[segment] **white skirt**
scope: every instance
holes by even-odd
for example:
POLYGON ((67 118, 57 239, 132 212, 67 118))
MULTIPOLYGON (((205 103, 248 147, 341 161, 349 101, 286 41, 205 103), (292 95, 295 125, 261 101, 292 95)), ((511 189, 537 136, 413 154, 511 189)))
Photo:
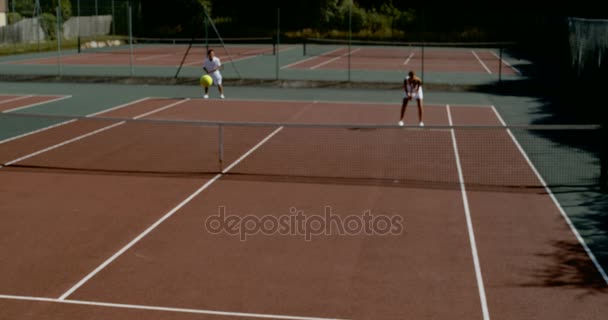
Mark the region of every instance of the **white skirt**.
MULTIPOLYGON (((423 92, 422 87, 420 87, 417 92, 413 93, 412 95, 412 99, 419 100, 423 100, 423 92)), ((406 99, 408 98, 407 93, 404 92, 404 99, 406 99)))

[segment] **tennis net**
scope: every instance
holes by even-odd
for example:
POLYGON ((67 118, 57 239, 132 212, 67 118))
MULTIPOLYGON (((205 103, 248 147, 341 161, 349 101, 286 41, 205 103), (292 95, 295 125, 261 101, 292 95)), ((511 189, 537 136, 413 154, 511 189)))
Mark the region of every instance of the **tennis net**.
POLYGON ((231 55, 243 56, 266 55, 271 55, 275 53, 275 46, 272 38, 229 38, 225 39, 213 38, 206 39, 202 38, 187 39, 185 38, 144 38, 112 37, 107 39, 89 38, 79 38, 79 53, 125 54, 130 54, 132 44, 134 54, 185 54, 189 48, 195 52, 205 53, 210 49, 221 50, 228 49, 231 55))
POLYGON ((245 179, 342 184, 377 184, 396 187, 404 186, 456 188, 460 186, 459 170, 469 188, 507 188, 511 190, 537 190, 543 186, 536 172, 551 186, 596 186, 599 179, 602 129, 595 125, 475 126, 449 126, 401 127, 393 125, 216 122, 181 120, 73 117, 24 114, 1 114, 0 123, 7 121, 14 123, 43 120, 64 124, 45 133, 0 143, 1 164, 11 170, 52 170, 106 174, 198 176, 222 173, 234 179, 245 179), (64 140, 57 141, 50 137, 59 131, 64 140), (27 149, 36 144, 40 149, 27 149))
POLYGON ((303 54, 306 56, 322 56, 335 57, 344 56, 349 54, 354 57, 370 57, 390 59, 421 59, 466 60, 477 59, 476 56, 481 59, 488 60, 498 60, 502 50, 512 47, 515 44, 507 42, 481 42, 477 43, 465 42, 457 43, 453 42, 435 43, 411 42, 379 41, 353 41, 334 39, 306 39, 303 44, 303 54))

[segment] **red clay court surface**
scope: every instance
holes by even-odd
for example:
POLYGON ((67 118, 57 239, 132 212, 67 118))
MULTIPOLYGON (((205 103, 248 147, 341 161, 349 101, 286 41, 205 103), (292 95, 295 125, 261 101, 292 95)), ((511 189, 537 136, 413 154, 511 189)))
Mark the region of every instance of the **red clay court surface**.
MULTIPOLYGON (((454 50, 429 48, 425 51, 424 70, 432 72, 484 73, 491 74, 498 74, 500 70, 504 75, 511 75, 520 74, 519 71, 493 51, 485 49, 471 50, 458 49, 454 50)), ((390 71, 411 69, 420 71, 422 66, 422 54, 420 50, 397 49, 385 48, 381 49, 359 48, 353 48, 351 52, 351 70, 386 70, 390 71)), ((285 66, 282 68, 307 69, 325 69, 348 70, 348 49, 340 48, 322 53, 285 66)))
MULTIPOLYGON (((94 53, 84 51, 82 54, 67 54, 61 57, 61 64, 72 65, 128 65, 132 64, 142 66, 179 66, 186 52, 186 46, 182 46, 178 48, 170 47, 166 48, 160 47, 142 48, 137 46, 134 50, 133 60, 131 61, 130 54, 130 50, 123 47, 114 50, 110 52, 101 51, 94 53)), ((224 63, 250 59, 262 55, 272 54, 273 50, 272 45, 260 46, 229 47, 230 56, 221 48, 215 48, 224 63)), ((184 66, 200 66, 207 54, 205 48, 194 48, 189 53, 184 63, 184 66)), ((7 62, 13 64, 29 64, 54 65, 58 63, 58 57, 51 57, 47 58, 38 58, 7 62)))
MULTIPOLYGON (((192 176, 131 174, 110 170, 152 165, 160 171, 185 170, 216 165, 213 133, 204 128, 184 128, 162 124, 152 128, 143 124, 110 120, 89 121, 77 120, 0 144, 1 163, 24 166, 0 168, 0 211, 4 220, 0 227, 0 247, 4 248, 0 268, 0 309, 4 319, 42 319, 461 319, 605 319, 608 310, 606 282, 580 243, 507 130, 487 138, 482 133, 439 130, 421 136, 418 131, 406 131, 400 140, 390 132, 385 138, 404 153, 423 152, 421 144, 440 151, 440 158, 410 161, 411 170, 464 182, 463 186, 440 188, 244 178, 218 174, 192 176), (253 235, 246 242, 228 234, 213 235, 205 231, 205 219, 224 207, 228 215, 285 215, 292 206, 309 214, 317 214, 329 204, 340 217, 365 212, 402 216, 406 232, 393 236, 317 236, 309 243, 300 236, 253 235), (479 157, 490 160, 483 164, 500 180, 516 174, 528 185, 539 186, 522 192, 476 188, 467 182, 479 180, 479 157), (572 258, 586 274, 558 274, 567 285, 552 285, 545 276, 555 270, 556 242, 570 245, 572 258), (26 167, 41 164, 46 166, 93 167, 100 164, 107 172, 43 170, 26 167), (436 173, 427 171, 428 163, 460 169, 436 173), (500 145, 512 165, 505 167, 492 146, 500 145), (481 149, 476 142, 485 141, 491 147, 481 149), (579 277, 585 277, 585 285, 574 285, 579 277)), ((399 105, 313 102, 167 99, 141 99, 98 115, 104 117, 230 121, 394 124, 399 105)), ((225 137, 231 150, 226 153, 227 170, 241 171, 251 163, 271 168, 282 163, 281 144, 302 141, 331 144, 344 135, 344 129, 327 129, 325 136, 305 135, 305 128, 242 128, 225 137)), ((426 125, 502 125, 494 107, 429 106, 426 110, 426 125)), ((371 148, 366 139, 377 131, 349 132, 351 143, 371 148)), ((302 164, 322 166, 313 150, 304 149, 302 164)), ((408 109, 409 120, 415 118, 415 108, 408 109)), ((366 163, 368 171, 383 163, 366 163)))
POLYGON ((0 112, 4 113, 7 112, 14 112, 48 103, 63 100, 71 97, 69 96, 55 96, 33 95, 5 95, 1 94, 0 97, 0 112))

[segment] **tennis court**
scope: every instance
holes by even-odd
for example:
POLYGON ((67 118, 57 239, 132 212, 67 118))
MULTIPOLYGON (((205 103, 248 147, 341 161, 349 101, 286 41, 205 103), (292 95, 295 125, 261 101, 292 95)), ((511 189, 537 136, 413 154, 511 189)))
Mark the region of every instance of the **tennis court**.
MULTIPOLYGON (((606 274, 535 167, 521 131, 552 132, 552 128, 508 127, 492 105, 435 104, 426 106, 425 128, 395 126, 400 106, 386 103, 271 100, 212 100, 152 97, 138 99, 82 116, 58 115, 40 105, 28 109, 28 98, 0 114, 0 124, 40 121, 38 129, 0 141, 0 212, 4 212, 0 232, 0 245, 5 251, 0 269, 0 306, 6 318, 168 319, 533 319, 603 319, 607 313, 606 274), (402 230, 393 234, 354 232, 344 235, 319 231, 318 222, 309 224, 309 242, 302 233, 281 234, 272 229, 248 230, 245 222, 239 232, 210 232, 208 218, 222 214, 243 222, 297 215, 322 216, 329 210, 339 222, 368 212, 374 217, 389 217, 401 223, 402 230), (583 276, 586 286, 552 285, 546 275, 555 269, 556 242, 569 248, 569 257, 584 274, 560 274, 559 280, 572 284, 583 276)), ((407 110, 406 123, 415 123, 416 109, 412 106, 407 110)), ((586 128, 585 136, 595 134, 597 128, 586 128)), ((0 103, 21 97, 1 97, 0 103)))
POLYGON ((520 79, 524 76, 519 70, 528 63, 513 57, 507 49, 509 44, 497 43, 455 43, 427 44, 388 42, 355 42, 350 46, 341 40, 310 40, 281 44, 270 38, 237 38, 215 39, 131 38, 119 40, 81 40, 78 44, 78 50, 71 49, 45 53, 18 54, 1 58, 0 69, 6 76, 47 75, 113 77, 165 78, 170 82, 174 77, 195 79, 200 77, 200 66, 209 49, 213 49, 225 65, 224 74, 226 80, 349 81, 371 83, 399 83, 407 71, 413 70, 423 77, 426 83, 487 84, 497 81, 520 79))
POLYGON ((304 55, 309 57, 282 67, 284 68, 338 70, 374 70, 378 71, 405 70, 452 73, 471 73, 521 75, 520 71, 507 61, 507 56, 503 54, 503 47, 509 45, 500 43, 463 43, 423 44, 411 43, 359 41, 349 45, 348 41, 312 39, 304 43, 304 55))
MULTIPOLYGON (((206 56, 209 49, 216 50, 224 59, 226 63, 249 59, 264 55, 273 55, 275 49, 271 38, 226 39, 232 44, 225 45, 214 43, 206 43, 199 41, 193 45, 194 40, 176 39, 156 39, 140 38, 129 42, 122 40, 88 41, 83 40, 78 51, 71 50, 60 57, 61 63, 67 65, 77 65, 138 66, 169 66, 176 67, 182 65, 186 67, 199 66, 206 56)), ((54 57, 22 59, 9 62, 9 64, 44 65, 57 65, 59 57, 54 57)))

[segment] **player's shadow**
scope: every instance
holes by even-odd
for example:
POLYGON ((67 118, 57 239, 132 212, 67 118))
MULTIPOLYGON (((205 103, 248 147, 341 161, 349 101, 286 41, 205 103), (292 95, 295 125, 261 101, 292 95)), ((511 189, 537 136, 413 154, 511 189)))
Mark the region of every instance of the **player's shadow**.
POLYGON ((546 263, 542 266, 537 266, 525 275, 525 277, 532 279, 519 284, 524 287, 557 287, 578 289, 582 289, 587 294, 608 294, 608 286, 595 265, 581 246, 575 239, 571 241, 556 241, 552 243, 553 251, 549 253, 541 253, 537 254, 538 258, 546 260, 546 263))

